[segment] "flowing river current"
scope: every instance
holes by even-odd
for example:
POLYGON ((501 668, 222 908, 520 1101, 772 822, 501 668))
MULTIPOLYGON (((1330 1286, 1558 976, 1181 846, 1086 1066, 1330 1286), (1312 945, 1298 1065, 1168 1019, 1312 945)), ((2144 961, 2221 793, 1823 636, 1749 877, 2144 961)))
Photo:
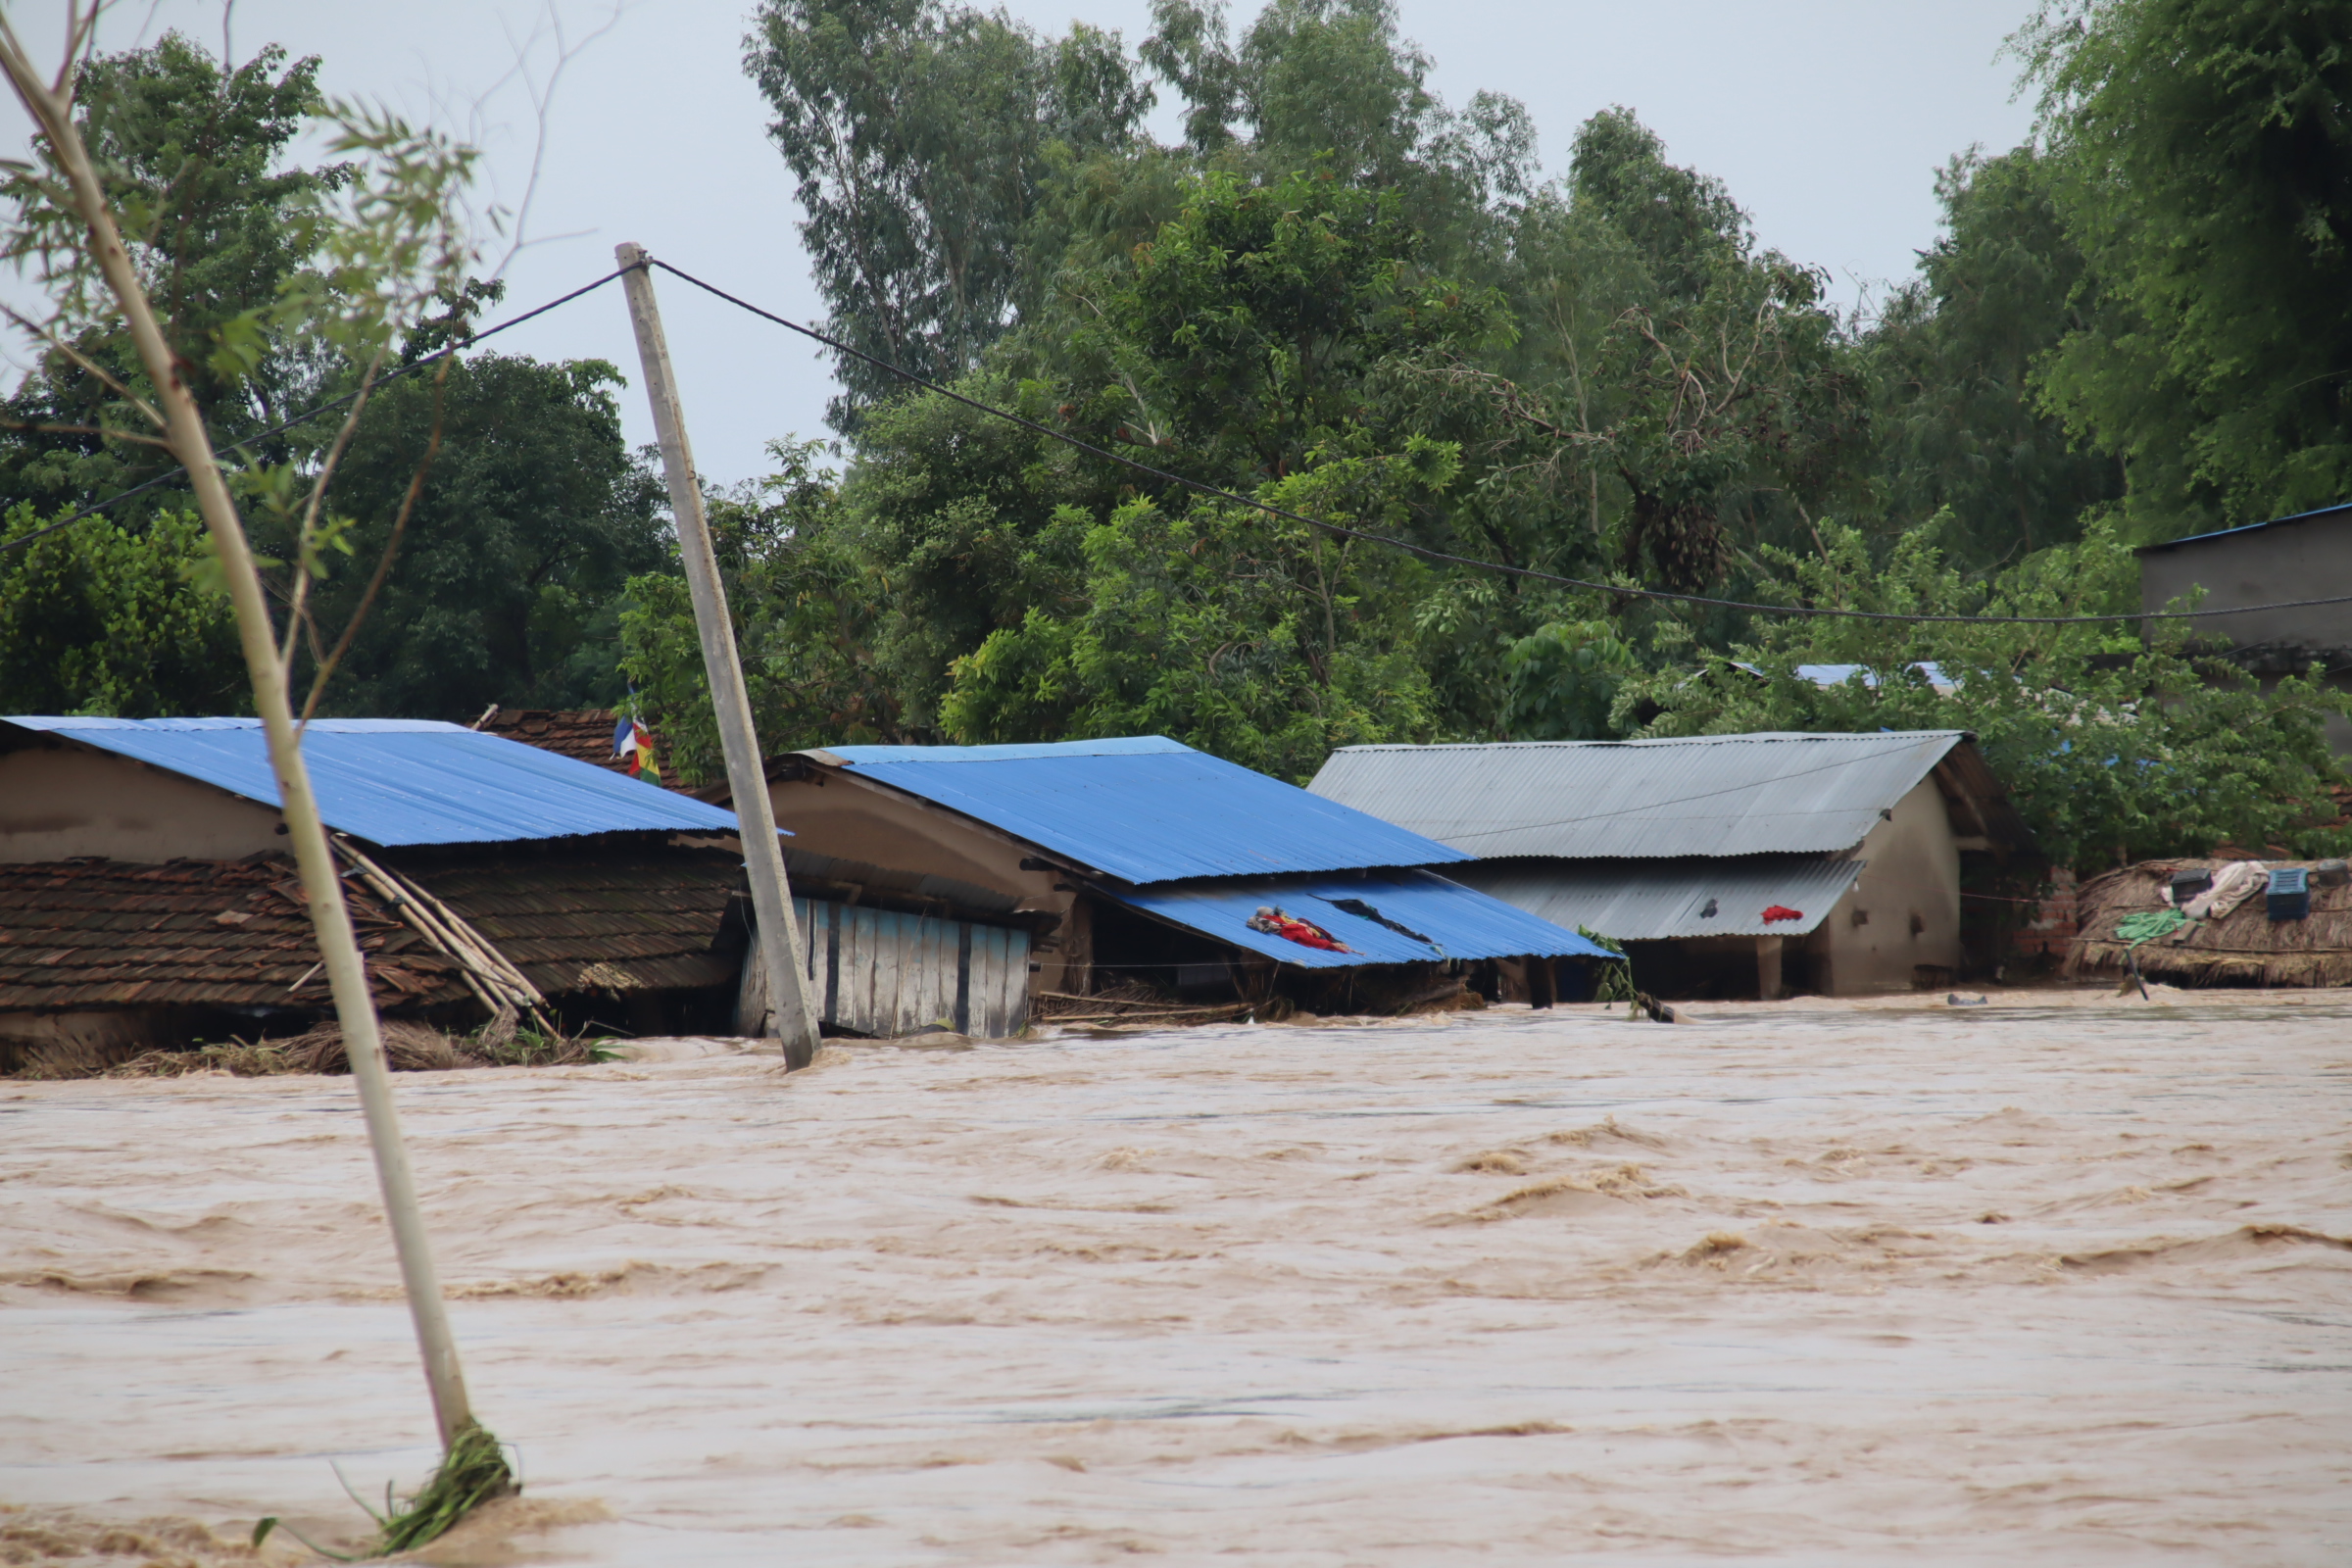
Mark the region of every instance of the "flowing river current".
MULTIPOLYGON (((1130 1560, 1298 1565, 1611 1562, 2341 1564, 2352 1559, 2352 1010, 2320 998, 2222 1004, 1996 992, 1992 1004, 1702 1004, 1672 1028, 1573 1008, 907 1049, 835 1045, 805 1074, 716 1043, 678 1042, 612 1066, 404 1074, 395 1079, 477 1411, 518 1452, 526 1489, 422 1555, 443 1564, 1085 1564, 1130 1560)), ((228 1564, 266 1512, 331 1546, 367 1533, 337 1475, 369 1498, 416 1485, 433 1461, 431 1420, 349 1079, 205 1077, 0 1085, 0 1562, 228 1564)), ((267 1561, 316 1560, 280 1535, 267 1561)))

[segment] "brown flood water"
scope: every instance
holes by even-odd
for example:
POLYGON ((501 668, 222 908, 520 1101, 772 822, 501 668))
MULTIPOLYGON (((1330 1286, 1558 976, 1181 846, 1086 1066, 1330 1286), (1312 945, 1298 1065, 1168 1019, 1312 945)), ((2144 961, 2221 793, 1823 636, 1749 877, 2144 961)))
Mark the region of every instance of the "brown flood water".
MULTIPOLYGON (((1520 1008, 1383 1025, 1216 1029, 940 1050, 833 1049, 806 1075, 710 1045, 625 1066, 403 1075, 398 1085, 478 1410, 521 1454, 529 1494, 430 1556, 448 1564, 1097 1564, 1133 1556, 1290 1565, 1564 1562, 2344 1564, 2352 1541, 2352 1008, 2322 1004, 2087 1004, 2061 996, 1971 1009, 1822 1004, 1704 1007, 1688 1027, 1520 1008)), ((0 1083, 0 1562, 216 1562, 267 1511, 330 1544, 361 1525, 330 1465, 367 1495, 430 1464, 430 1421, 348 1079, 0 1083)))

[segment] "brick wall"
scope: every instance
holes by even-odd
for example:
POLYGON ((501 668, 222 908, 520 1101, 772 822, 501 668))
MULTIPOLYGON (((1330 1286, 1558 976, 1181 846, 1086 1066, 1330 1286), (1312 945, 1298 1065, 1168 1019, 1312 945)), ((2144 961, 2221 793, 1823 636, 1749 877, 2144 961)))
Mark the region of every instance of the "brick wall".
POLYGON ((2052 890, 2016 933, 2012 946, 2019 954, 2044 954, 2063 959, 2079 929, 2076 874, 2071 868, 2053 868, 2050 874, 2052 890))

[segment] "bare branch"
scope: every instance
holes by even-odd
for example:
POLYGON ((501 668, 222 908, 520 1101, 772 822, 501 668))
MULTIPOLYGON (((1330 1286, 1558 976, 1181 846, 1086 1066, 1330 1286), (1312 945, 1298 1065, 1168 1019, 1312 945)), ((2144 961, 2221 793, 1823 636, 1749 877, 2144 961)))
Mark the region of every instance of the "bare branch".
POLYGON ((606 21, 574 44, 565 39, 562 19, 551 0, 545 16, 556 36, 558 51, 555 63, 544 83, 532 84, 524 69, 529 48, 536 42, 537 33, 516 53, 515 66, 489 90, 493 91, 520 73, 531 94, 536 123, 534 147, 525 188, 514 215, 514 242, 490 273, 493 280, 502 276, 516 255, 532 245, 568 236, 548 236, 548 241, 533 241, 526 237, 530 212, 540 183, 549 138, 549 121, 561 79, 570 63, 618 24, 627 9, 627 0, 614 0, 606 21))
MULTIPOLYGON (((307 618, 306 605, 310 583, 308 554, 324 495, 367 404, 388 349, 379 345, 362 374, 360 390, 339 426, 318 467, 300 522, 297 543, 295 585, 291 602, 297 615, 307 618)), ((281 658, 290 670, 294 628, 289 625, 281 658)))
POLYGON ((0 312, 22 329, 40 337, 56 352, 74 361, 119 396, 128 401, 160 428, 166 427, 167 421, 154 408, 104 368, 61 338, 45 324, 36 322, 5 304, 0 304, 0 312))
POLYGON ((0 417, 0 429, 12 429, 43 433, 88 434, 170 450, 171 443, 165 438, 136 434, 115 427, 59 423, 47 421, 28 421, 0 417))

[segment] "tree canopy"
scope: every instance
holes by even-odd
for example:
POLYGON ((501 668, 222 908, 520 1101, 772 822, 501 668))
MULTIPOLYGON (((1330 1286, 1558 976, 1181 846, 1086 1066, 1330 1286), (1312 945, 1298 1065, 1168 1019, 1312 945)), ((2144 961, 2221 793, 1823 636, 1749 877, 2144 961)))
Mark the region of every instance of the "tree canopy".
MULTIPOLYGON (((1638 598, 1635 586, 1798 608, 1837 604, 1953 612, 2133 605, 2132 546, 2348 498, 2345 116, 2352 0, 2051 0, 2012 40, 2041 114, 2026 145, 1959 151, 1936 178, 1943 222, 1868 310, 1838 306, 1822 270, 1761 244, 1737 195, 1621 107, 1577 126, 1566 167, 1545 178, 1528 108, 1492 92, 1449 105, 1389 0, 1270 0, 1238 25, 1217 0, 1155 0, 1140 41, 1079 24, 1053 35, 959 0, 762 0, 743 41, 833 331, 859 351, 1129 462, 1111 462, 843 356, 827 446, 778 431, 772 475, 712 490, 710 511, 766 744, 1037 740, 1151 730, 1301 780, 1336 746, 1370 740, 1598 739, 1730 727, 1967 727, 1981 734, 2053 851, 2084 861, 2237 841, 2309 843, 2335 770, 2317 738, 2343 681, 2300 676, 2264 693, 2208 648, 2159 630, 1879 627, 1638 598), (1428 551, 1602 584, 1591 590, 1433 561, 1335 526, 1428 551), (1863 666, 1842 686, 1798 678, 1798 663, 1863 666), (1180 131, 1163 145, 1147 128, 1164 99, 1180 131)), ((329 710, 465 717, 484 705, 613 702, 632 685, 676 740, 686 774, 714 772, 717 754, 688 605, 647 463, 620 441, 615 368, 474 352, 376 392, 341 461, 332 517, 280 527, 320 622, 349 614, 399 536, 329 710)), ((462 343, 496 287, 459 278, 402 342, 365 346, 286 302, 331 298, 356 165, 292 163, 319 67, 271 50, 233 68, 176 35, 84 68, 84 114, 139 224, 134 239, 212 416, 228 435, 353 385, 368 357, 462 343)), ((77 535, 0 558, 12 641, 0 679, 50 706, 184 711, 231 699, 205 672, 220 619, 168 491, 77 535)), ((65 335, 9 401, 0 463, 17 533, 153 471, 153 456, 104 428, 122 352, 65 319, 65 335)), ((319 430, 249 453, 258 516, 325 462, 319 430)), ((36 188, 16 182, 16 254, 34 263, 57 234, 36 188)))

